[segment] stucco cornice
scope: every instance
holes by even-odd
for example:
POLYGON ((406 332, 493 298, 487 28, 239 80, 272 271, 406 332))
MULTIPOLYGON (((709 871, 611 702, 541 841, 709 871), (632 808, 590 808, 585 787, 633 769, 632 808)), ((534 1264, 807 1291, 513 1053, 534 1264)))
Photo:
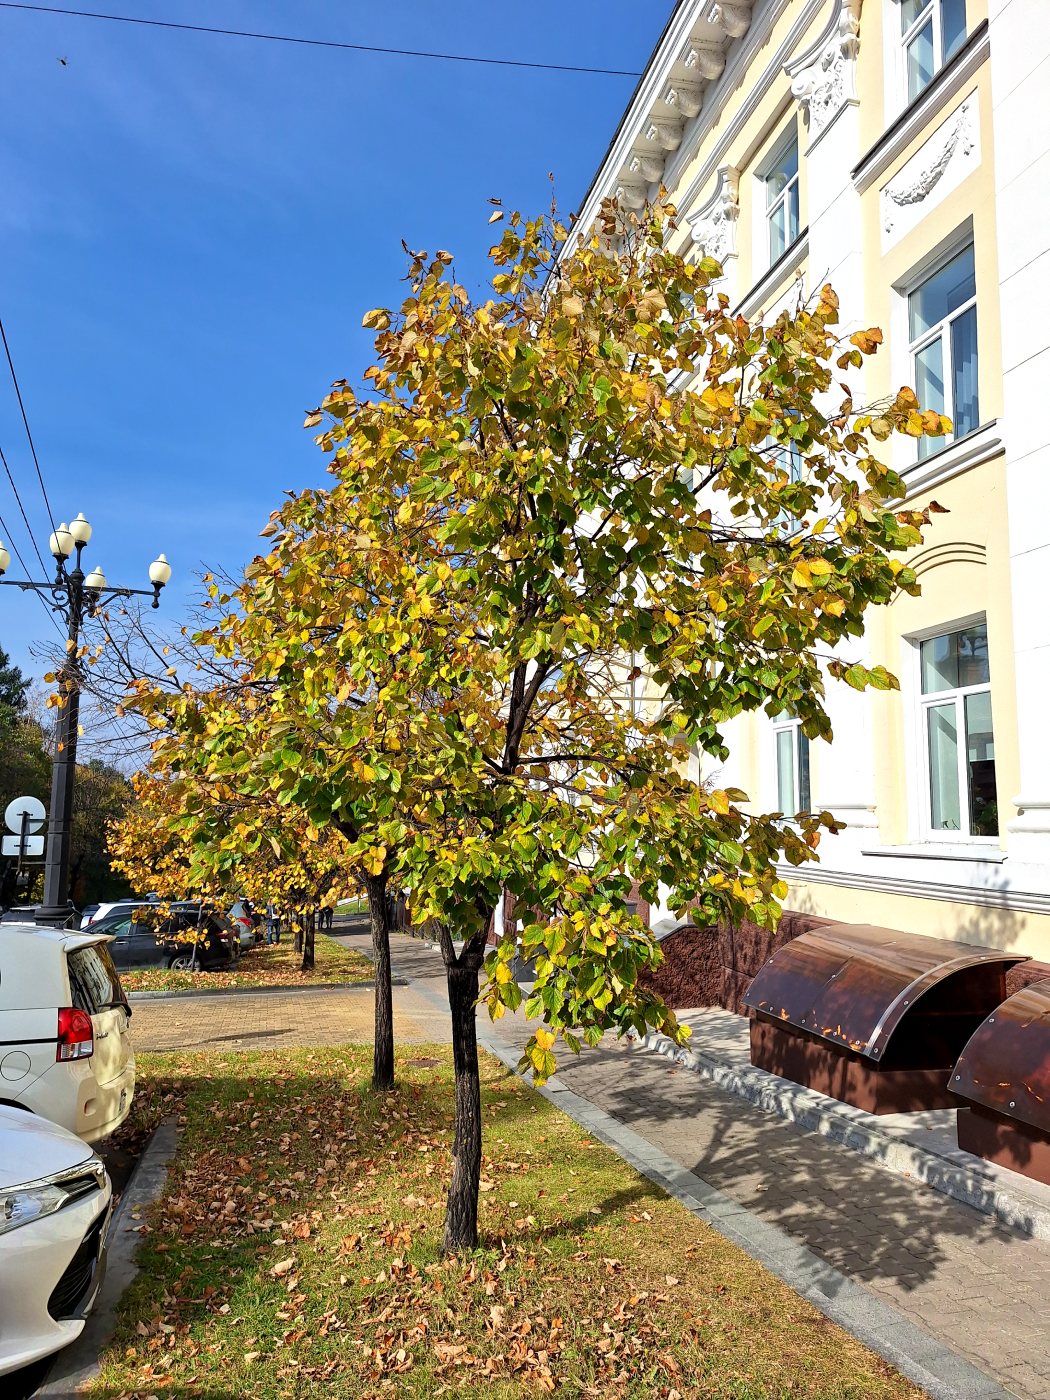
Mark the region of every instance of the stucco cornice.
POLYGON ((718 109, 712 102, 714 92, 721 89, 729 61, 757 26, 766 32, 790 0, 679 0, 579 211, 578 230, 592 226, 602 200, 615 195, 629 208, 639 208, 669 177, 670 166, 679 158, 684 141, 691 147, 697 126, 709 125, 718 109))
MULTIPOLYGON (((808 0, 778 48, 761 72, 749 77, 746 96, 726 126, 721 136, 692 180, 677 196, 675 202, 681 210, 691 211, 714 174, 727 162, 746 125, 760 105, 772 84, 783 79, 784 67, 827 0, 808 0)), ((717 121, 730 94, 740 86, 745 72, 750 68, 759 49, 767 43, 773 28, 789 0, 777 0, 760 11, 756 3, 754 20, 746 38, 733 55, 716 89, 709 95, 704 114, 707 129, 717 121)), ((686 165, 693 157, 702 135, 698 126, 667 167, 664 179, 670 188, 674 188, 686 165)))

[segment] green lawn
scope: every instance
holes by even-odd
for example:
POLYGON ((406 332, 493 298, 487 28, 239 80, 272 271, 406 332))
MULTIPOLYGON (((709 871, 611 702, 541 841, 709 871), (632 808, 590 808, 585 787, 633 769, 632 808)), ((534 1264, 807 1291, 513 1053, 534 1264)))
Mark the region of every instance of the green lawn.
POLYGON ((179 1113, 183 1133, 165 1195, 145 1224, 141 1273, 123 1303, 120 1328, 88 1393, 96 1400, 167 1395, 212 1400, 329 1397, 363 1400, 387 1394, 421 1400, 444 1395, 509 1400, 555 1391, 567 1397, 703 1400, 873 1400, 921 1396, 920 1392, 489 1058, 483 1063, 486 1139, 482 1204, 484 1247, 469 1259, 441 1260, 438 1251, 449 1162, 450 1051, 418 1046, 399 1054, 397 1092, 379 1099, 369 1089, 370 1046, 339 1049, 140 1056, 135 1121, 179 1113))
POLYGON ((368 902, 366 897, 356 897, 338 901, 333 912, 338 916, 359 915, 368 913, 368 902))
POLYGON ((315 969, 305 974, 300 971, 302 954, 295 951, 294 937, 283 932, 281 943, 274 945, 261 945, 243 954, 235 970, 208 972, 171 971, 166 969, 152 969, 121 973, 121 982, 125 991, 168 991, 194 989, 360 983, 373 979, 372 963, 361 954, 346 949, 319 931, 315 936, 315 969))

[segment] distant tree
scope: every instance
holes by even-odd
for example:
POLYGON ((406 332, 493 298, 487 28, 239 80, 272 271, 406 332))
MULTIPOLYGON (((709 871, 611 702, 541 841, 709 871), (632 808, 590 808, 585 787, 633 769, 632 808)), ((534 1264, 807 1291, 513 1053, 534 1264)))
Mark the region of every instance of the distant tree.
MULTIPOLYGON (((120 771, 98 760, 76 765, 71 848, 70 895, 77 906, 128 893, 127 881, 111 867, 107 846, 107 826, 125 812, 131 795, 130 783, 120 771)), ((52 763, 51 738, 45 726, 29 712, 23 688, 23 712, 0 724, 0 814, 13 797, 32 796, 49 805, 52 763)), ((8 906, 18 898, 32 899, 41 878, 42 865, 30 865, 31 881, 18 892, 15 883, 15 862, 0 861, 0 905, 8 906)))
POLYGON ((84 764, 78 764, 74 791, 71 840, 70 895, 77 906, 132 893, 125 878, 113 868, 107 844, 108 826, 124 814, 132 797, 131 783, 119 770, 97 759, 84 764))
POLYGON ((320 905, 332 905, 349 885, 347 843, 334 828, 322 833, 308 824, 298 809, 275 799, 248 800, 222 780, 199 781, 186 771, 162 776, 153 768, 134 775, 134 801, 109 830, 109 848, 114 864, 138 889, 155 891, 163 900, 198 899, 222 909, 239 897, 248 897, 260 908, 271 898, 286 914, 306 973, 315 966, 313 911, 320 905))
POLYGON ((16 718, 25 714, 27 707, 27 697, 30 681, 17 666, 13 665, 7 652, 0 645, 0 728, 9 726, 16 718))

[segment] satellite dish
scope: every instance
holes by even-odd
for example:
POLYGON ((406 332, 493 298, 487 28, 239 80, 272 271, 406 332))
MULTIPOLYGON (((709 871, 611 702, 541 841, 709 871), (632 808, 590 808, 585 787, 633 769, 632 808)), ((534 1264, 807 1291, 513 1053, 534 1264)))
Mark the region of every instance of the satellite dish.
POLYGON ((23 816, 27 817, 26 828, 30 833, 35 832, 43 825, 46 815, 45 807, 39 799, 31 796, 24 796, 13 799, 5 808, 5 821, 9 830, 16 833, 21 833, 23 816))

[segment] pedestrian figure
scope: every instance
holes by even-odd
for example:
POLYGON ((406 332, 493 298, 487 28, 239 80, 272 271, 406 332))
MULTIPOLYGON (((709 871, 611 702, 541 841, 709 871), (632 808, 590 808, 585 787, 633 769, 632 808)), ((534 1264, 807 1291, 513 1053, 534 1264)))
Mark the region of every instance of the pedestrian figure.
POLYGON ((273 899, 268 899, 266 906, 266 945, 279 943, 279 921, 277 909, 273 899))

